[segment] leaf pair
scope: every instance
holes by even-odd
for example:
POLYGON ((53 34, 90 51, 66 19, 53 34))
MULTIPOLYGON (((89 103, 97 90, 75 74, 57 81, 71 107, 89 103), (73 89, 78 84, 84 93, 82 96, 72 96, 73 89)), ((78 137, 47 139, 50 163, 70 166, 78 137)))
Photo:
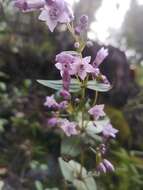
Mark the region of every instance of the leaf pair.
MULTIPOLYGON (((112 87, 108 84, 100 83, 95 80, 91 80, 93 81, 88 81, 87 83, 87 87, 86 85, 87 89, 88 89, 100 92, 106 92, 110 90, 111 88, 112 87)), ((62 89, 63 85, 63 81, 61 80, 37 80, 37 82, 47 87, 51 88, 55 90, 59 90, 58 91, 62 89)), ((69 91, 73 93, 78 92, 81 90, 82 84, 76 79, 72 79, 70 84, 69 91)))

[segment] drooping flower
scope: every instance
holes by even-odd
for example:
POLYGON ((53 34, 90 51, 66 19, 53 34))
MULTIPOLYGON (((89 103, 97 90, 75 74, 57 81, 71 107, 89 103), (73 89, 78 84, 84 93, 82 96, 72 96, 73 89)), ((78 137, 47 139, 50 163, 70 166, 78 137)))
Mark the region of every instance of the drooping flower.
POLYGON ((115 169, 111 162, 106 159, 104 159, 103 162, 108 172, 109 171, 115 171, 115 169))
POLYGON ((106 159, 102 159, 104 160, 98 164, 97 168, 97 172, 102 173, 111 172, 115 171, 115 169, 111 162, 106 159))
POLYGON ((49 28, 51 32, 53 32, 58 23, 68 23, 72 21, 73 19, 74 18, 72 9, 69 3, 68 3, 64 0, 54 0, 52 1, 50 0, 50 2, 49 4, 47 0, 47 4, 49 5, 45 5, 45 6, 41 13, 39 17, 40 20, 45 21, 49 28))
POLYGON ((100 163, 99 164, 96 169, 97 169, 97 172, 102 173, 106 173, 106 171, 107 171, 105 166, 102 162, 100 163))
POLYGON ((25 12, 38 10, 44 7, 46 3, 46 0, 14 0, 14 6, 18 8, 22 11, 25 12))
POLYGON ((57 108, 59 106, 54 97, 54 95, 50 96, 47 96, 46 98, 46 102, 45 100, 44 106, 46 106, 50 108, 57 108))
POLYGON ((77 75, 76 74, 83 80, 85 79, 88 73, 93 73, 95 72, 95 68, 93 68, 93 66, 89 64, 91 60, 91 59, 90 55, 89 57, 81 58, 77 58, 75 62, 74 62, 72 67, 73 73, 73 74, 77 75))
POLYGON ((95 120, 97 120, 101 117, 102 117, 106 115, 104 111, 104 105, 95 105, 95 106, 91 108, 88 112, 89 114, 93 116, 95 120))
POLYGON ((62 121, 61 119, 60 126, 61 128, 67 136, 77 135, 78 133, 77 129, 76 128, 77 125, 73 122, 69 122, 67 119, 63 119, 62 121))
POLYGON ((112 127, 113 126, 109 123, 107 124, 103 127, 103 129, 102 133, 104 137, 109 138, 107 137, 111 137, 115 138, 116 137, 116 133, 118 133, 118 130, 112 127))
POLYGON ((98 67, 104 60, 108 55, 108 49, 105 49, 103 46, 97 53, 96 57, 93 63, 94 68, 95 67, 98 67))

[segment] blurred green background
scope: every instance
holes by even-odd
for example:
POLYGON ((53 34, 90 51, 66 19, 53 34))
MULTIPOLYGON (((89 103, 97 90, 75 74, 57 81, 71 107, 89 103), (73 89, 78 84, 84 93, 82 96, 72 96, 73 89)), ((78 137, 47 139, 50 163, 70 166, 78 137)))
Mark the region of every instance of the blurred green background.
MULTIPOLYGON (((60 145, 60 137, 52 132, 47 125, 47 120, 48 116, 46 110, 43 104, 46 95, 50 95, 53 91, 39 85, 35 79, 54 79, 59 77, 59 73, 54 68, 54 63, 55 55, 61 51, 72 48, 72 40, 67 33, 64 26, 59 27, 52 35, 48 30, 46 25, 37 19, 39 13, 29 13, 25 14, 21 13, 14 8, 11 1, 7 0, 0 0, 0 186, 4 183, 3 190, 43 190, 55 187, 62 189, 60 186, 62 180, 58 166, 57 159, 59 155, 60 145)), ((143 0, 135 0, 81 0, 79 1, 71 1, 77 18, 83 13, 89 15, 89 28, 87 33, 87 37, 94 42, 94 46, 90 48, 85 48, 84 54, 90 54, 94 58, 98 49, 103 45, 109 48, 109 57, 101 67, 102 72, 106 74, 113 86, 112 91, 101 96, 101 101, 106 103, 106 110, 114 126, 120 130, 117 141, 111 143, 111 147, 109 155, 116 168, 116 173, 104 175, 96 179, 99 190, 143 190, 143 143, 142 139, 143 133, 143 26, 142 22, 143 12, 143 0)))

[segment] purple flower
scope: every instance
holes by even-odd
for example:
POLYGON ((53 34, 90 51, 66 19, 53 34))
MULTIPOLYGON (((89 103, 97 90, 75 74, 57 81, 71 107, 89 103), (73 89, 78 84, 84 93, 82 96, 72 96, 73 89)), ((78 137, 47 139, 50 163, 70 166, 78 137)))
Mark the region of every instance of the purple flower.
POLYGON ((64 0, 53 0, 55 1, 50 1, 50 2, 47 7, 47 4, 42 11, 39 17, 40 20, 45 21, 49 28, 51 32, 53 32, 58 23, 68 23, 72 21, 74 17, 73 14, 73 12, 70 5, 64 0))
POLYGON ((111 162, 106 159, 104 159, 103 162, 105 166, 108 171, 115 171, 115 169, 111 162))
POLYGON ((97 167, 97 172, 102 173, 106 173, 107 170, 106 169, 105 165, 101 162, 97 167))
POLYGON ((60 126, 61 128, 67 136, 77 135, 78 133, 77 129, 76 128, 77 125, 73 122, 69 122, 67 119, 63 119, 63 121, 62 119, 60 123, 62 124, 60 126))
POLYGON ((105 49, 103 46, 97 53, 96 57, 93 63, 94 66, 97 67, 101 64, 108 55, 108 49, 105 49))
POLYGON ((48 125, 52 127, 55 127, 58 123, 58 118, 54 117, 52 119, 51 117, 48 121, 48 125))
POLYGON ((74 61, 75 58, 73 58, 75 57, 67 53, 63 52, 59 54, 56 57, 56 61, 57 63, 55 65, 58 70, 60 70, 61 75, 63 79, 63 89, 62 93, 64 97, 67 97, 67 93, 68 93, 68 97, 69 99, 69 95, 70 95, 68 91, 69 91, 69 87, 71 79, 71 75, 73 74, 72 65, 74 61))
POLYGON ((75 31, 76 34, 79 35, 84 31, 87 29, 88 23, 88 16, 86 15, 82 15, 80 19, 79 24, 76 26, 75 31))
POLYGON ((64 98, 62 99, 69 100, 71 97, 71 95, 67 90, 63 89, 60 91, 60 96, 64 98))
POLYGON ((95 71, 95 70, 92 65, 89 64, 91 60, 91 57, 87 57, 83 58, 77 58, 75 62, 74 62, 72 67, 73 71, 73 74, 77 75, 76 74, 83 80, 86 78, 88 72, 89 73, 94 73, 95 71))
POLYGON ((22 11, 24 12, 38 10, 44 7, 46 3, 46 1, 44 0, 15 0, 14 2, 14 6, 18 8, 22 11))
POLYGON ((47 96, 46 98, 46 102, 45 100, 44 106, 48 106, 50 108, 57 108, 59 106, 55 99, 54 100, 54 95, 50 96, 47 96))
POLYGON ((55 65, 58 70, 60 70, 61 76, 63 76, 64 71, 67 70, 69 71, 67 72, 71 75, 73 74, 72 67, 72 65, 75 59, 74 56, 71 55, 65 52, 63 52, 59 54, 56 56, 56 61, 57 63, 55 65))
POLYGON ((109 138, 107 137, 111 137, 115 138, 116 137, 116 133, 118 133, 118 130, 112 127, 112 126, 109 122, 107 125, 103 127, 103 129, 102 133, 104 137, 109 138))
POLYGON ((68 107, 68 102, 66 101, 62 101, 59 105, 59 109, 64 110, 68 107))
POLYGON ((97 120, 101 117, 105 116, 106 115, 104 111, 103 112, 104 108, 104 105, 96 105, 88 111, 89 114, 93 116, 95 120, 97 120))
POLYGON ((111 162, 110 163, 107 159, 103 159, 103 161, 99 163, 99 165, 97 167, 97 171, 100 173, 112 172, 115 171, 114 167, 111 162))

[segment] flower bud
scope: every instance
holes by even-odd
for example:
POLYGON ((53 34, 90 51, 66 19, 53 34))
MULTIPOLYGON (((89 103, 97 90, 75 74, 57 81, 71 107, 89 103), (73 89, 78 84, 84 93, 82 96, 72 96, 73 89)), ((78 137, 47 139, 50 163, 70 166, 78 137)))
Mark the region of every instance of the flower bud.
POLYGON ((75 42, 74 47, 77 49, 81 48, 80 47, 80 43, 79 42, 75 42))
POLYGON ((59 120, 55 117, 51 118, 48 120, 48 125, 52 127, 55 127, 57 125, 58 121, 59 120))
POLYGON ((64 89, 60 91, 60 96, 64 97, 63 98, 63 99, 68 100, 72 97, 71 96, 70 94, 66 89, 65 91, 64 89))
POLYGON ((97 172, 102 173, 106 173, 107 169, 106 171, 106 168, 102 162, 97 166, 97 172))
POLYGON ((107 161, 109 160, 104 159, 103 162, 105 166, 108 171, 115 171, 115 169, 113 165, 112 166, 111 162, 107 161))
POLYGON ((80 18, 80 24, 85 25, 89 24, 88 23, 88 16, 86 15, 82 15, 80 18))

